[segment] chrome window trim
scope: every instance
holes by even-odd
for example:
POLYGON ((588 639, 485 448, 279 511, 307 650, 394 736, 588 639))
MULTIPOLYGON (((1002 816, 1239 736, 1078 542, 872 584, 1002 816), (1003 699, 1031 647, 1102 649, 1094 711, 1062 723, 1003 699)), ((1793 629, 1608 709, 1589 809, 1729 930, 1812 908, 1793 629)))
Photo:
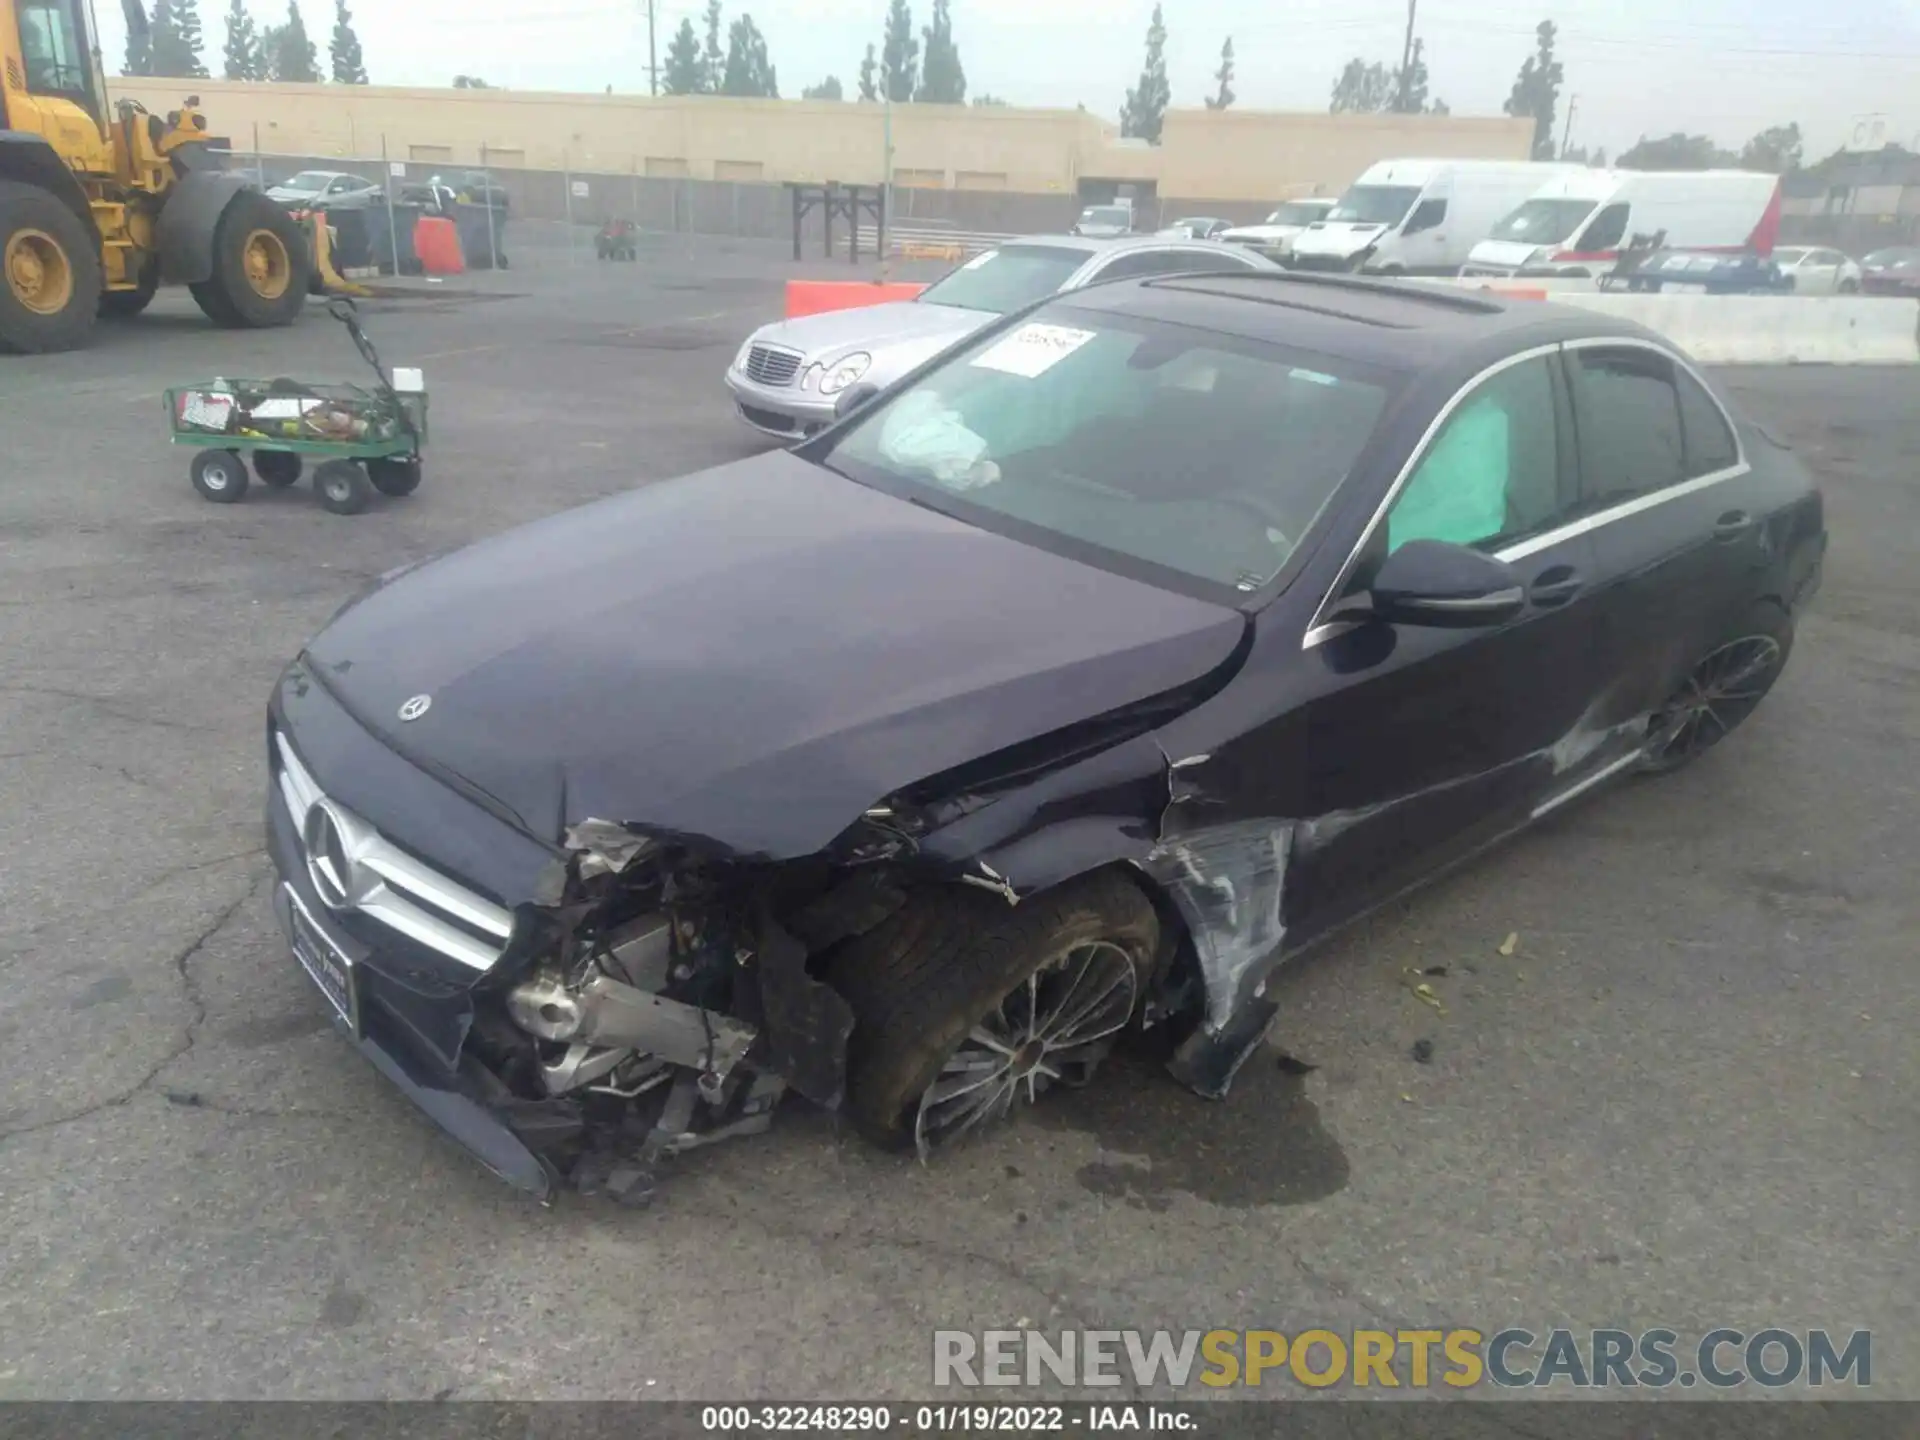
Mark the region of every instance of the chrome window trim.
POLYGON ((273 738, 280 761, 277 783, 303 847, 307 813, 316 804, 325 803, 346 828, 343 838, 356 862, 379 879, 356 904, 357 911, 476 971, 485 972, 497 962, 513 931, 513 914, 426 865, 385 839, 372 825, 328 799, 294 751, 284 734, 276 730, 273 738), (446 922, 449 916, 498 939, 493 945, 446 922))
POLYGON ((1749 472, 1743 439, 1731 413, 1694 365, 1671 347, 1633 336, 1590 336, 1534 347, 1503 358, 1474 375, 1444 405, 1422 435, 1321 600, 1302 638, 1301 649, 1308 650, 1352 628, 1353 622, 1327 619, 1327 612, 1346 585, 1369 541, 1443 426, 1458 407, 1486 381, 1517 364, 1563 352, 1599 348, 1634 348, 1660 355, 1695 380, 1713 404, 1734 440, 1736 464, 1626 501, 1494 552, 1494 557, 1508 564, 1608 524, 1749 472))

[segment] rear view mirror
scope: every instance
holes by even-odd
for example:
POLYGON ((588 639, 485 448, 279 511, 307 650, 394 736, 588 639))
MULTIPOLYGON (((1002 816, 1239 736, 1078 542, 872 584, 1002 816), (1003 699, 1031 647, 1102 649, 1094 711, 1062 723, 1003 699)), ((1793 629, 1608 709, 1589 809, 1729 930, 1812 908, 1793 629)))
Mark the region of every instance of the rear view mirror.
POLYGON ((863 407, 880 392, 882 387, 875 383, 862 381, 854 384, 841 393, 835 403, 834 416, 836 422, 845 419, 863 407))
POLYGON ((1520 614, 1526 604, 1526 589, 1516 572, 1503 561, 1464 546, 1433 540, 1412 540, 1392 552, 1380 566, 1370 587, 1372 616, 1389 623, 1438 628, 1472 628, 1498 626, 1520 614))

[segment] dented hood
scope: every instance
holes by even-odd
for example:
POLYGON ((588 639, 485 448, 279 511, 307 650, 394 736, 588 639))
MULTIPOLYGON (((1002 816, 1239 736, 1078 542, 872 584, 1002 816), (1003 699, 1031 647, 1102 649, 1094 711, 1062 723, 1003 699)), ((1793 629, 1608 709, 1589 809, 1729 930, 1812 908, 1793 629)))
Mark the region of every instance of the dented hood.
POLYGON ((983 530, 856 484, 782 451, 551 516, 409 572, 342 613, 307 649, 316 676, 363 722, 405 755, 483 792, 543 840, 558 841, 568 825, 593 817, 704 837, 739 853, 786 858, 819 850, 890 791, 1001 748, 1199 679, 1230 660, 1245 623, 1238 611, 1150 586, 983 530))

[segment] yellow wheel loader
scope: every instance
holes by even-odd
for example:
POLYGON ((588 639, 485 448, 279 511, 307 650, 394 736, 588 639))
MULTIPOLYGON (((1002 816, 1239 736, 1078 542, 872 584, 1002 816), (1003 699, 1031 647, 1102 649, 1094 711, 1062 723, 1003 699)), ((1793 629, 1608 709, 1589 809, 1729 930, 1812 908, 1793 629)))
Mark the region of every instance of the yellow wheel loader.
MULTIPOLYGON (((314 256, 306 236, 285 209, 240 175, 225 173, 194 99, 163 120, 128 99, 109 111, 96 29, 87 0, 0 0, 0 349, 29 353, 71 349, 84 343, 97 316, 132 316, 144 309, 161 282, 186 283, 203 312, 223 327, 263 327, 290 323, 300 312, 313 280, 314 256)), ((123 0, 129 28, 143 31, 148 23, 140 0, 123 0)))

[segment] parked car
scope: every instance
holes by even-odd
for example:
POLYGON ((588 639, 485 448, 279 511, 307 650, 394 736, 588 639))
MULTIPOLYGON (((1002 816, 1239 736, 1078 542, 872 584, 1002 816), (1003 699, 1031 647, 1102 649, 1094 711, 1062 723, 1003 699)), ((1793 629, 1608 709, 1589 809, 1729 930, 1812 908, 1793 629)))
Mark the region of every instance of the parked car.
POLYGON ((1865 293, 1904 296, 1920 296, 1920 247, 1892 247, 1870 253, 1861 260, 1862 288, 1865 293))
POLYGON ((1294 240, 1312 224, 1325 219, 1337 202, 1331 197, 1312 197, 1287 201, 1270 213, 1260 225, 1232 228, 1217 237, 1227 243, 1244 245, 1279 263, 1285 263, 1291 258, 1294 240))
POLYGON ((1230 227, 1230 221, 1217 217, 1186 217, 1174 221, 1157 232, 1161 237, 1178 237, 1196 239, 1217 239, 1230 227))
POLYGON ((341 172, 304 171, 266 190, 268 196, 291 209, 320 210, 365 205, 385 192, 380 184, 360 176, 341 172))
POLYGON ((1456 274, 1497 221, 1552 177, 1584 168, 1546 162, 1433 159, 1383 160, 1364 171, 1323 218, 1313 222, 1292 242, 1292 264, 1317 270, 1356 271, 1385 274, 1442 276, 1456 274))
POLYGON ((1600 275, 1617 262, 1634 235, 1663 235, 1663 244, 1675 249, 1768 252, 1777 236, 1782 200, 1778 175, 1732 170, 1688 172, 1611 171, 1579 167, 1550 176, 1517 207, 1500 218, 1485 238, 1474 244, 1462 273, 1468 276, 1524 276, 1583 278, 1600 275))
POLYGON ((1741 725, 1782 672, 1826 545, 1821 496, 1794 456, 1733 414, 1685 356, 1650 331, 1597 313, 1410 284, 1247 271, 1135 279, 1066 292, 991 324, 806 442, 552 516, 385 579, 311 640, 274 688, 265 739, 275 908, 294 952, 353 1045, 499 1175, 540 1196, 564 1182, 641 1198, 667 1155, 765 1125, 786 1090, 843 1110, 868 1137, 930 1153, 1092 1074, 1127 1026, 1167 1026, 1175 1077, 1216 1098, 1273 1023, 1272 968, 1332 930, 1627 771, 1673 771, 1741 725))
POLYGON ((1726 253, 1677 250, 1661 248, 1644 256, 1625 279, 1628 291, 1662 293, 1668 290, 1714 294, 1747 294, 1784 293, 1795 287, 1772 257, 1753 253, 1726 253))
POLYGON ((1130 204, 1112 204, 1086 207, 1070 233, 1075 235, 1096 238, 1113 238, 1131 234, 1134 229, 1134 214, 1130 204))
POLYGON ((1814 295, 1852 294, 1860 290, 1863 274, 1860 264, 1836 249, 1820 247, 1777 247, 1772 252, 1771 258, 1796 293, 1814 295))
POLYGON ((881 387, 997 318, 1055 292, 1130 276, 1206 270, 1272 270, 1271 263, 1242 249, 1208 242, 1145 237, 1105 240, 1074 236, 1033 238, 1012 242, 975 256, 912 300, 833 312, 773 323, 754 332, 738 352, 725 378, 740 417, 749 427, 789 440, 822 429, 833 419, 839 395, 857 382, 881 387))

